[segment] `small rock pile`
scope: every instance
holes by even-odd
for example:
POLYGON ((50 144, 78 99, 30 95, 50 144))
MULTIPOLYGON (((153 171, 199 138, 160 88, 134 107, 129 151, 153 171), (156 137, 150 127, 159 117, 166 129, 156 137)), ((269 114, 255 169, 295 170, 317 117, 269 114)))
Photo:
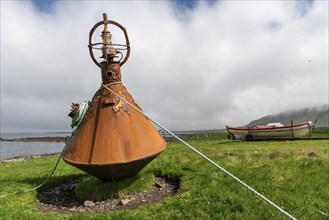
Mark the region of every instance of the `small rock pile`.
POLYGON ((70 183, 65 183, 45 191, 42 191, 38 193, 37 197, 39 201, 39 210, 43 212, 52 212, 69 213, 92 212, 112 211, 116 210, 125 209, 133 209, 139 206, 139 205, 150 204, 158 202, 169 196, 174 196, 184 191, 180 189, 178 182, 171 181, 165 180, 167 179, 157 177, 155 182, 152 188, 138 193, 134 194, 127 195, 119 198, 115 198, 102 201, 92 201, 88 200, 84 201, 79 201, 77 197, 75 196, 74 191, 76 184, 70 183))

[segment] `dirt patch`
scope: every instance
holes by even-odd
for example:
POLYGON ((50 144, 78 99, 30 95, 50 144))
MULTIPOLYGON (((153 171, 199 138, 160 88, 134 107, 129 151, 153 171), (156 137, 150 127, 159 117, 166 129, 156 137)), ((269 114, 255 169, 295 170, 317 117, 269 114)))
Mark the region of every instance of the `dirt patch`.
POLYGON ((308 152, 305 154, 309 157, 315 157, 316 155, 316 153, 312 151, 308 152))
POLYGON ((155 183, 152 188, 138 193, 134 194, 127 195, 119 198, 115 198, 102 201, 79 201, 77 197, 75 196, 74 191, 76 184, 70 183, 66 183, 50 189, 45 191, 40 191, 37 196, 39 203, 38 207, 41 212, 49 212, 70 213, 93 212, 113 211, 117 210, 128 209, 132 209, 136 208, 141 205, 150 204, 156 203, 164 200, 164 198, 174 196, 185 191, 179 188, 179 182, 175 181, 168 180, 164 178, 156 177, 155 183))
POLYGON ((316 157, 317 155, 317 153, 311 150, 306 148, 307 149, 302 149, 298 152, 298 156, 303 157, 301 158, 308 157, 316 157))

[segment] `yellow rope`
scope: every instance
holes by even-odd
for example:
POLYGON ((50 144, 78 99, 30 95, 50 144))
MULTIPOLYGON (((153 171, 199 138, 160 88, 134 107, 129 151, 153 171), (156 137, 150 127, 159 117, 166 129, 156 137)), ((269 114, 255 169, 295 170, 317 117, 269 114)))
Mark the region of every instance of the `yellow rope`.
MULTIPOLYGON (((109 86, 113 85, 122 84, 122 81, 117 81, 119 82, 116 82, 105 84, 105 86, 109 86)), ((104 85, 103 83, 102 85, 104 85)))

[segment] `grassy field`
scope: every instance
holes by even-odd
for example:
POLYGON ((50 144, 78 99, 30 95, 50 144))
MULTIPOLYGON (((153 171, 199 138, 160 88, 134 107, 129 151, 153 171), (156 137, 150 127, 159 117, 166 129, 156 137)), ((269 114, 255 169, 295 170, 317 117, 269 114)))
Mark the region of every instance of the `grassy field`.
MULTIPOLYGON (((140 175, 152 180, 154 175, 163 176, 174 179, 179 179, 181 188, 188 191, 175 197, 171 197, 160 203, 142 206, 134 210, 129 210, 110 212, 75 214, 40 213, 37 208, 36 191, 0 198, 0 219, 261 219, 286 219, 286 217, 216 168, 207 162, 179 142, 170 142, 166 151, 147 166, 140 175)), ((225 131, 220 133, 195 134, 188 136, 188 142, 200 151, 219 164, 298 219, 329 219, 329 140, 267 141, 247 142, 227 140, 225 131)), ((17 162, 1 163, 0 188, 0 195, 15 191, 33 188, 43 181, 50 172, 57 160, 57 156, 49 156, 17 162)), ((54 175, 43 188, 48 188, 66 182, 82 182, 88 175, 61 161, 54 175)), ((313 137, 328 137, 328 130, 315 133, 313 137)))

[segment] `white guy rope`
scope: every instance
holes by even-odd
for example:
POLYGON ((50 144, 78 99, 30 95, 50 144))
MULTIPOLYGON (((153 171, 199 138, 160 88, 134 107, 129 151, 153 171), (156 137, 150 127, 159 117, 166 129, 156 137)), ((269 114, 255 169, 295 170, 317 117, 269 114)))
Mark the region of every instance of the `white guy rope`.
POLYGON ((120 99, 126 103, 138 112, 143 115, 151 121, 157 125, 171 135, 181 142, 193 151, 219 169, 231 177, 236 181, 241 184, 249 190, 254 193, 259 197, 269 204, 275 208, 290 219, 294 220, 298 220, 297 219, 284 210, 264 196, 238 178, 222 167, 197 150, 186 142, 173 133, 169 130, 153 119, 140 110, 130 103, 125 99, 116 93, 108 87, 106 85, 102 84, 103 87, 112 93, 120 99))

